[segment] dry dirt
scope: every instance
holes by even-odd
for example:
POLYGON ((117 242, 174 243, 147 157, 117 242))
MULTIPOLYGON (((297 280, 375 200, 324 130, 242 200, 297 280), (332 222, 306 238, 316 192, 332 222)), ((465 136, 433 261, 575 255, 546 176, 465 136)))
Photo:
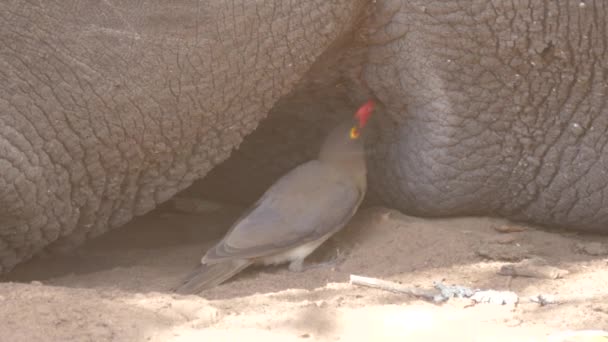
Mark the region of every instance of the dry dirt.
POLYGON ((311 257, 313 263, 338 257, 333 265, 309 269, 301 273, 292 273, 284 267, 251 268, 225 284, 196 296, 176 296, 168 290, 193 268, 207 247, 222 235, 239 213, 241 208, 224 207, 208 214, 187 214, 165 210, 156 211, 83 246, 72 253, 38 258, 17 268, 0 287, 0 341, 234 341, 245 340, 286 341, 543 341, 551 334, 570 329, 608 329, 608 296, 607 237, 542 230, 488 218, 420 219, 382 208, 371 208, 360 211, 347 227, 311 257), (421 288, 432 287, 434 281, 482 289, 511 290, 519 295, 518 305, 472 304, 469 299, 452 299, 440 305, 406 295, 348 284, 350 274, 375 277, 421 288), (563 278, 555 279, 504 276, 497 273, 502 266, 511 262, 499 259, 519 260, 533 257, 544 259, 547 264, 569 272, 563 278), (528 299, 539 294, 554 297, 558 303, 542 306, 528 299))

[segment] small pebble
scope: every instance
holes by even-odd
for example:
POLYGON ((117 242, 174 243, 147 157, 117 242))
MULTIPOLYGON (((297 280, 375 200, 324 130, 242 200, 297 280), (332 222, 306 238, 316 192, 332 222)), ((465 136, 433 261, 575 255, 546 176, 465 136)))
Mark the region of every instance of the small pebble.
POLYGON ((501 305, 518 304, 519 298, 517 294, 511 291, 504 291, 488 290, 483 291, 477 291, 471 298, 474 302, 479 303, 487 303, 501 305))
POLYGON ((529 298, 531 302, 537 303, 541 306, 549 305, 554 304, 558 304, 558 302, 555 298, 555 297, 551 295, 547 295, 539 294, 540 295, 533 296, 529 298))

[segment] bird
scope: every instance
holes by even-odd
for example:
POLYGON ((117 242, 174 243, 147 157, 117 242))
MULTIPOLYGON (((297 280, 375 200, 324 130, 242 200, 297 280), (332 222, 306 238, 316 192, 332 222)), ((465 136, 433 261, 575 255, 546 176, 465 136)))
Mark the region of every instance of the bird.
POLYGON ((334 234, 343 228, 356 212, 365 195, 367 187, 367 173, 363 135, 368 120, 374 109, 375 104, 373 100, 369 100, 358 109, 353 118, 336 126, 323 141, 317 158, 299 165, 277 180, 232 226, 221 240, 206 252, 197 268, 174 288, 173 292, 180 294, 196 294, 221 284, 252 264, 273 265, 289 263, 289 270, 299 272, 304 269, 303 260, 334 234))

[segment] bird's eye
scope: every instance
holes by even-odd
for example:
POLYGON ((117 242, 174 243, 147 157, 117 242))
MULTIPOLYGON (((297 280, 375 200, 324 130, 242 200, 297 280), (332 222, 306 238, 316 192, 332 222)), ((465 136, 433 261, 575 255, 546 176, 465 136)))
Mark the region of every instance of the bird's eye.
POLYGON ((359 138, 360 134, 360 133, 357 127, 355 126, 353 126, 350 131, 350 139, 355 139, 359 138))

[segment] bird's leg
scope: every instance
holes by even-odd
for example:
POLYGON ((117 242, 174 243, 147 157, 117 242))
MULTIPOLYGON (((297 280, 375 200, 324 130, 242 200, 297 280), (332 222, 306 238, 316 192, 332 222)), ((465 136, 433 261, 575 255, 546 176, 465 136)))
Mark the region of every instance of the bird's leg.
POLYGON ((304 263, 304 258, 299 258, 294 260, 289 264, 288 269, 293 272, 301 272, 304 270, 303 261, 304 263))
POLYGON ((327 261, 313 264, 304 265, 304 259, 297 259, 292 261, 289 265, 289 270, 293 272, 300 272, 312 269, 327 267, 333 267, 342 259, 342 255, 341 251, 337 248, 336 256, 327 261))

